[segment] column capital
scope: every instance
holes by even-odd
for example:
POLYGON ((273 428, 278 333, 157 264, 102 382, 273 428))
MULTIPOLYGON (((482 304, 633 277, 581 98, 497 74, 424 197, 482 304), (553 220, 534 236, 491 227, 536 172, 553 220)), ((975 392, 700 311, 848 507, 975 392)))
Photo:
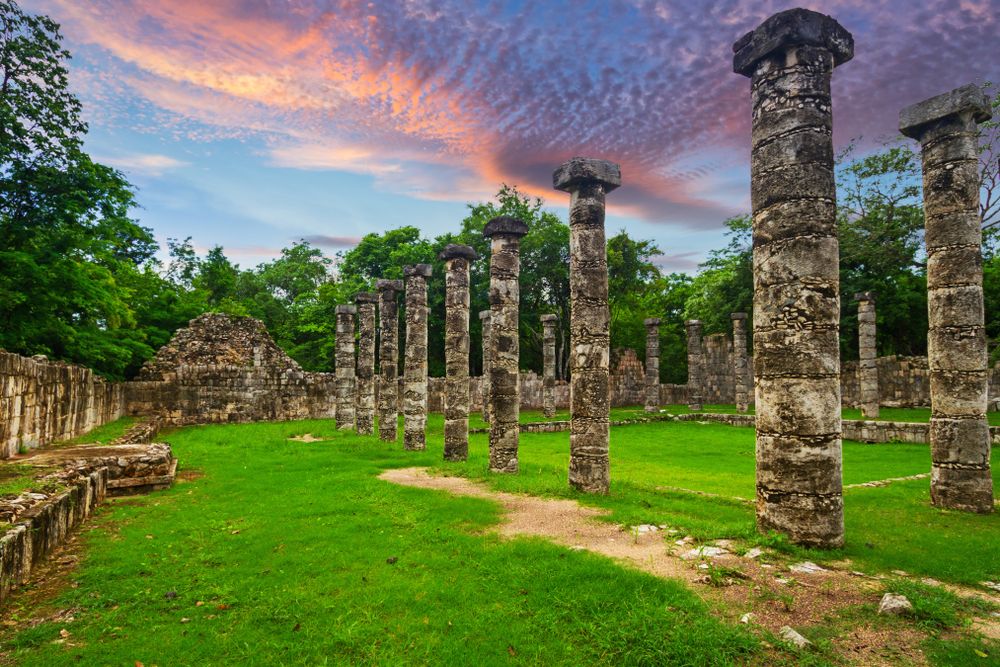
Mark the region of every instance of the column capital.
POLYGON ((554 314, 542 314, 539 319, 544 324, 553 324, 558 321, 558 316, 554 314))
POLYGON ((567 192, 573 192, 588 184, 602 184, 606 193, 618 188, 621 184, 621 173, 620 166, 616 163, 600 159, 574 157, 557 168, 553 174, 553 185, 554 189, 567 192))
POLYGON ((483 236, 488 238, 505 236, 510 237, 522 237, 528 233, 528 225, 520 219, 509 216, 498 216, 490 220, 485 226, 483 232, 483 236))
POLYGON ((661 318, 648 318, 644 320, 644 325, 648 327, 659 326, 661 322, 661 318))
POLYGON ((832 52, 834 67, 848 61, 854 56, 854 37, 832 17, 814 11, 798 8, 784 11, 774 14, 734 43, 733 71, 748 77, 752 76, 758 62, 774 53, 799 46, 810 46, 822 48, 832 52))
POLYGON ((691 328, 692 327, 700 327, 702 323, 700 320, 686 320, 685 323, 685 327, 691 328))
POLYGON ((356 305, 350 305, 343 304, 335 306, 335 314, 348 314, 352 315, 356 314, 357 310, 356 305))
POLYGON ((480 320, 489 320, 491 315, 491 310, 482 310, 484 311, 480 311, 478 315, 480 320))
POLYGON ((429 264, 416 264, 412 265, 403 266, 403 271, 404 277, 421 277, 426 278, 432 276, 432 266, 429 264))
POLYGON ((355 304, 373 304, 377 303, 377 297, 375 293, 369 292, 360 292, 355 295, 355 304))
POLYGON ((979 86, 971 83, 904 108, 900 113, 899 129, 902 134, 908 137, 919 139, 927 127, 934 123, 963 114, 970 114, 975 124, 989 120, 992 116, 990 100, 986 94, 979 86))
POLYGON ((401 292, 404 290, 404 285, 402 280, 396 279, 378 279, 376 282, 376 290, 380 292, 386 291, 401 292))
POLYGON ((743 312, 735 312, 730 314, 731 320, 746 320, 748 317, 747 313, 743 312))
POLYGON ((456 244, 448 244, 438 255, 438 259, 445 261, 453 259, 463 258, 472 261, 478 258, 478 254, 471 246, 456 244))
POLYGON ((862 291, 854 294, 853 299, 859 302, 864 302, 875 303, 875 297, 874 292, 870 291, 862 291))

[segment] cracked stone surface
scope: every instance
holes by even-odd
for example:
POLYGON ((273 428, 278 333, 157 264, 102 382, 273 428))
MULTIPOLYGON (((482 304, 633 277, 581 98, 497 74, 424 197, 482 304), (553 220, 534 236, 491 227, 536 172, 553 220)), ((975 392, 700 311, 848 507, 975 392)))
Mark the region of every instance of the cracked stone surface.
POLYGON ((427 264, 417 264, 404 267, 406 313, 405 314, 406 335, 404 355, 404 389, 403 402, 404 424, 404 450, 422 450, 426 448, 426 436, 428 369, 428 319, 427 278, 432 274, 432 267, 427 264))
POLYGON ((489 380, 490 424, 489 447, 490 471, 502 473, 518 473, 518 465, 520 388, 519 377, 519 308, 520 240, 529 230, 523 221, 507 216, 500 216, 489 221, 484 228, 484 236, 491 239, 490 278, 490 363, 489 380))
POLYGON ((621 185, 620 165, 605 160, 573 158, 556 169, 553 175, 553 188, 570 193, 570 296, 571 302, 570 329, 570 405, 571 416, 569 482, 577 490, 595 493, 607 493, 610 485, 609 442, 610 384, 610 317, 608 301, 608 275, 605 224, 605 195, 621 185))
POLYGON ((839 250, 837 234, 830 83, 834 67, 853 56, 853 37, 832 18, 809 10, 795 9, 773 15, 734 45, 734 71, 751 79, 752 116, 751 193, 753 221, 754 317, 754 368, 756 383, 757 529, 783 532, 798 545, 835 549, 844 543, 841 442, 839 331, 839 250))
POLYGON ((481 322, 482 356, 481 395, 482 411, 482 420, 489 425, 490 421, 489 409, 490 405, 489 394, 489 376, 490 358, 491 314, 489 310, 480 311, 479 316, 481 322))
POLYGON ((876 317, 875 298, 871 292, 862 292, 855 295, 855 299, 858 303, 858 320, 859 354, 858 372, 859 388, 859 407, 864 418, 876 419, 879 415, 879 388, 878 371, 876 359, 876 317))
POLYGON ((363 435, 372 435, 374 431, 375 405, 375 365, 376 351, 375 346, 376 306, 377 296, 372 293, 358 293, 355 298, 358 322, 358 342, 356 376, 357 391, 356 424, 357 433, 363 435))
POLYGON ((469 364, 470 338, 469 334, 470 282, 470 263, 478 257, 471 246, 450 244, 440 254, 440 259, 444 260, 446 272, 445 317, 445 337, 446 383, 444 399, 444 459, 454 461, 465 461, 468 455, 469 364))
POLYGON ((659 334, 660 318, 648 318, 643 321, 646 328, 646 357, 645 380, 645 402, 644 411, 649 412, 658 412, 660 407, 659 384, 660 346, 659 334))
POLYGON ((687 320, 685 323, 687 338, 688 376, 687 382, 688 396, 688 408, 693 411, 702 411, 702 403, 704 360, 702 341, 702 323, 698 320, 687 320))
POLYGON ((355 402, 356 381, 355 370, 355 321, 356 307, 352 305, 337 305, 335 309, 336 325, 336 336, 335 340, 336 350, 335 358, 336 386, 336 424, 338 429, 354 429, 356 417, 355 402))
POLYGON ((990 118, 989 98, 975 85, 970 84, 904 109, 900 115, 900 131, 921 143, 927 262, 928 315, 928 356, 932 413, 929 432, 932 459, 931 500, 938 507, 985 513, 993 512, 994 494, 990 466, 990 437, 986 414, 988 398, 988 364, 983 301, 977 124, 990 118))
POLYGON ((543 391, 542 398, 544 417, 553 417, 556 413, 554 390, 556 378, 556 329, 558 318, 555 314, 545 314, 540 317, 543 329, 543 391))
POLYGON ((735 401, 738 413, 747 413, 749 406, 749 393, 752 387, 749 375, 746 338, 747 334, 746 327, 747 313, 738 312, 731 314, 733 330, 733 356, 735 387, 735 401))
POLYGON ((381 279, 376 282, 378 297, 379 323, 380 328, 379 361, 380 383, 378 401, 378 426, 380 439, 389 442, 395 442, 398 436, 398 388, 397 384, 398 372, 398 333, 399 329, 397 295, 403 291, 403 281, 381 279))

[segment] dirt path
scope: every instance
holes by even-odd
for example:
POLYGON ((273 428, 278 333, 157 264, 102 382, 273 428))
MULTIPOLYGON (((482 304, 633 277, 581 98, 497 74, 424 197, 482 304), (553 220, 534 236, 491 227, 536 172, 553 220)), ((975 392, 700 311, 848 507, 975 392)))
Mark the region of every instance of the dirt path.
MULTIPOLYGON (((715 608, 720 615, 735 623, 749 612, 751 623, 775 633, 785 624, 797 629, 823 623, 838 610, 863 604, 878 604, 884 585, 875 578, 860 576, 848 569, 812 568, 807 565, 760 562, 768 558, 748 558, 727 551, 732 545, 723 539, 705 547, 704 556, 694 551, 699 545, 681 535, 668 535, 656 527, 627 528, 597 519, 608 512, 583 506, 574 501, 543 498, 489 490, 485 485, 460 477, 431 476, 424 467, 388 470, 379 477, 391 483, 492 500, 501 503, 506 515, 496 531, 505 537, 538 536, 573 549, 583 549, 618 560, 659 577, 681 579, 715 608)), ((889 630, 862 622, 848 626, 832 642, 838 654, 855 664, 884 664, 900 661, 910 664, 926 663, 919 645, 925 635, 913 628, 902 626, 889 630)))

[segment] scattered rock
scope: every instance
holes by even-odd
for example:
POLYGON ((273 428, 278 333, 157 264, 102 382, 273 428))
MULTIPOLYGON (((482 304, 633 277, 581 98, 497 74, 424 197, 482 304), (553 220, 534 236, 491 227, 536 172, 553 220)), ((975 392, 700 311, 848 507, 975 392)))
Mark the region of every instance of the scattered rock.
POLYGON ((395 565, 398 561, 398 557, 393 556, 386 559, 386 563, 390 565, 395 565))
POLYGON ((780 638, 794 645, 799 648, 804 648, 813 644, 810 641, 789 626, 784 626, 779 629, 778 635, 780 638))
POLYGON ((758 547, 754 547, 749 550, 744 554, 744 558, 753 560, 761 556, 765 553, 764 550, 758 547))
POLYGON ((190 621, 190 619, 186 617, 182 617, 180 620, 181 623, 189 623, 190 621))
POLYGON ((163 596, 167 599, 175 599, 178 597, 178 593, 175 591, 169 591, 163 596))
POLYGON ((719 539, 714 542, 715 545, 724 549, 731 549, 733 546, 733 540, 727 539, 719 539))
POLYGON ((740 617, 739 622, 744 624, 748 624, 752 621, 753 617, 752 613, 749 612, 744 614, 740 617))
POLYGON ((660 528, 658 526, 649 524, 644 524, 633 527, 637 534, 644 534, 657 532, 660 528))
POLYGON ((982 581, 980 585, 1000 593, 1000 582, 986 581, 982 581))
POLYGON ((700 546, 682 554, 681 557, 684 560, 692 560, 700 558, 712 558, 729 554, 726 550, 720 547, 710 546, 700 546))
POLYGON ((813 574, 827 571, 826 569, 810 561, 805 561, 803 562, 794 564, 789 567, 789 571, 799 574, 813 574))
POLYGON ((783 577, 779 575, 774 578, 776 582, 782 585, 791 585, 794 580, 792 579, 783 577))
POLYGON ((911 603, 905 596, 892 593, 885 593, 880 602, 878 610, 878 615, 903 615, 912 612, 913 608, 911 603))
POLYGON ((901 570, 892 570, 891 573, 899 577, 906 577, 910 576, 908 572, 901 570))
POLYGON ((940 581, 929 577, 921 578, 921 583, 926 584, 924 585, 935 587, 939 587, 942 585, 940 581))
POLYGON ((694 538, 689 535, 675 541, 675 544, 679 546, 684 546, 694 541, 694 538))

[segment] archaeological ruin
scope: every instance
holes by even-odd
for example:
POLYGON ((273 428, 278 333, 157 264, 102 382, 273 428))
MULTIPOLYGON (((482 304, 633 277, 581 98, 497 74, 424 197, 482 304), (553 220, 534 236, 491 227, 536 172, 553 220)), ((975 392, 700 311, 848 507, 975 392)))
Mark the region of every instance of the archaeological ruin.
POLYGON ((986 413, 988 402, 988 378, 983 289, 977 124, 991 118, 990 101, 978 86, 970 84, 903 109, 900 114, 900 132, 920 142, 923 174, 929 329, 928 334, 931 415, 930 438, 932 460, 931 499, 936 506, 979 512, 993 512, 993 484, 990 469, 990 439, 986 413))
POLYGON ((605 160, 574 158, 559 167, 553 174, 553 188, 570 193, 570 345, 571 419, 569 484, 584 492, 607 493, 610 485, 609 441, 610 437, 610 315, 608 303, 608 273, 605 228, 605 196, 622 184, 619 165, 605 160))
POLYGON ((556 325, 558 321, 558 316, 551 314, 544 314, 539 318, 543 328, 543 389, 542 410, 545 417, 552 418, 556 413, 555 393, 556 371, 556 325))
POLYGON ((855 295, 855 300, 858 304, 858 323, 859 357, 858 366, 859 404, 863 417, 871 419, 877 419, 879 415, 879 391, 876 343, 876 324, 875 301, 872 292, 863 292, 855 295))
POLYGON ((377 297, 374 293, 363 292, 355 296, 358 321, 356 382, 356 430, 359 435, 370 435, 374 434, 376 393, 375 382, 376 338, 376 309, 377 297))
POLYGON ((432 275, 432 267, 428 264, 417 264, 404 267, 405 295, 405 332, 403 391, 402 401, 404 418, 404 448, 408 450, 424 450, 426 446, 427 397, 428 381, 427 352, 428 330, 427 279, 432 275))
POLYGON ((336 365, 335 369, 337 381, 336 421, 338 429, 354 430, 356 425, 356 390, 355 325, 356 305, 338 305, 335 310, 336 324, 336 365))
POLYGON ((685 324, 687 335, 688 376, 687 380, 688 396, 687 404, 690 410, 696 412, 702 410, 703 392, 704 358, 701 321, 695 320, 687 320, 685 324))
POLYGON ((395 442, 398 436, 398 334, 399 326, 397 297, 403 290, 403 281, 380 279, 375 282, 378 296, 379 340, 379 376, 377 386, 378 424, 379 436, 382 441, 395 442))
POLYGON ((746 313, 738 312, 731 315, 733 331, 732 351, 733 361, 734 393, 734 402, 739 413, 747 413, 749 406, 748 392, 752 390, 752 379, 748 376, 749 372, 746 343, 746 323, 747 317, 746 313))
POLYGON ((469 285, 470 263, 478 258, 475 251, 471 246, 450 244, 438 255, 445 263, 446 294, 445 299, 445 338, 446 382, 444 406, 444 459, 454 461, 464 461, 468 455, 468 425, 470 384, 469 380, 470 342, 470 298, 469 285))
POLYGON ((820 547, 840 547, 844 540, 841 453, 839 249, 837 231, 830 83, 833 69, 853 58, 853 37, 829 16, 807 10, 795 9, 775 14, 734 44, 733 71, 750 78, 752 115, 751 194, 753 217, 754 321, 753 340, 756 392, 758 529, 785 532, 794 542, 820 547))
POLYGON ((646 318, 643 323, 647 330, 646 343, 646 362, 645 379, 646 387, 644 408, 646 412, 658 412, 660 405, 660 388, 659 371, 660 367, 659 354, 659 335, 660 318, 646 318))

